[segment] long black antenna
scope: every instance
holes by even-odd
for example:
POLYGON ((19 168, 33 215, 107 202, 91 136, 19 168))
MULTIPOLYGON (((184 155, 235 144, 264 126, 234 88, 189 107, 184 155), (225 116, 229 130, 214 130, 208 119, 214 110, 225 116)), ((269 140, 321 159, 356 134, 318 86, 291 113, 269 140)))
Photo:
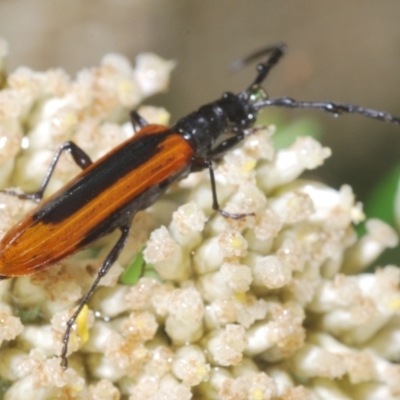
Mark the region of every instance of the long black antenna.
MULTIPOLYGON (((316 102, 304 101, 297 101, 289 97, 281 97, 283 98, 268 99, 260 100, 253 104, 256 111, 271 106, 288 108, 319 109, 328 112, 337 116, 344 113, 358 114, 370 118, 400 125, 400 118, 392 115, 390 113, 362 107, 355 105, 329 101, 320 101, 316 102)), ((260 86, 262 82, 266 79, 272 67, 276 65, 285 53, 286 47, 285 43, 281 43, 276 45, 263 48, 242 59, 235 61, 231 66, 232 70, 237 70, 242 68, 251 62, 266 55, 269 55, 265 61, 257 66, 258 75, 246 91, 250 91, 254 88, 260 86)))
POLYGON ((258 73, 256 78, 249 88, 253 87, 255 85, 259 85, 265 80, 269 73, 272 67, 276 65, 285 53, 286 49, 286 45, 283 43, 272 46, 269 46, 265 48, 259 50, 255 52, 244 58, 234 61, 231 65, 231 71, 237 71, 241 69, 245 66, 254 61, 270 53, 270 55, 265 62, 258 64, 257 69, 258 73))
POLYGON ((288 97, 281 97, 283 98, 266 99, 253 104, 256 110, 272 106, 290 108, 297 108, 320 109, 335 115, 336 116, 345 113, 359 114, 365 117, 396 124, 400 124, 400 118, 392 115, 389 113, 372 109, 361 107, 356 105, 327 101, 319 102, 297 101, 288 97))

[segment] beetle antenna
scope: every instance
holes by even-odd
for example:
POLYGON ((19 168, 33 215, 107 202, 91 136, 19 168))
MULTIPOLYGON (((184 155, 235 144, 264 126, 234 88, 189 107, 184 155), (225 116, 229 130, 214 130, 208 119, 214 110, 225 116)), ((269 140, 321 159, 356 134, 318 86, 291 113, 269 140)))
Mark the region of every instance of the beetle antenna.
POLYGON ((345 113, 359 114, 365 117, 396 124, 400 124, 400 118, 385 112, 349 104, 328 101, 320 102, 297 101, 288 97, 281 97, 283 98, 267 99, 254 103, 253 105, 256 110, 272 106, 290 108, 297 108, 320 109, 335 115, 336 116, 345 113))
POLYGON ((269 56, 265 62, 258 64, 257 69, 258 73, 256 78, 250 86, 249 89, 256 85, 257 86, 261 84, 265 80, 269 73, 272 67, 276 65, 284 54, 286 50, 286 45, 283 43, 272 46, 269 46, 252 53, 248 56, 244 58, 234 61, 231 65, 231 71, 237 71, 241 69, 245 66, 259 58, 269 54, 269 56))

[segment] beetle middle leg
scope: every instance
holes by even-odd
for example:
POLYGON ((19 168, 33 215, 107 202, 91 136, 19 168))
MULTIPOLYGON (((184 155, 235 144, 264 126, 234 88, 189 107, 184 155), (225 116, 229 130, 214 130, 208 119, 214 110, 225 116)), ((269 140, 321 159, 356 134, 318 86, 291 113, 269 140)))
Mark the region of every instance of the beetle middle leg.
POLYGON ((71 141, 67 141, 60 146, 54 156, 47 171, 44 179, 40 187, 36 192, 30 193, 19 193, 13 190, 5 190, 1 192, 14 196, 15 196, 21 199, 28 199, 32 200, 36 202, 40 202, 43 197, 46 188, 48 184, 53 173, 57 163, 63 151, 68 151, 72 155, 73 159, 78 166, 84 170, 90 165, 92 164, 92 161, 88 155, 79 147, 71 141))
POLYGON ((102 277, 104 277, 118 257, 126 244, 130 230, 131 221, 127 222, 119 228, 122 234, 103 262, 93 283, 88 291, 82 299, 76 310, 66 324, 66 329, 63 338, 63 345, 60 357, 61 357, 61 365, 64 369, 68 367, 68 362, 67 358, 68 346, 71 331, 79 314, 85 305, 86 305, 96 289, 102 277))
POLYGON ((220 208, 217 196, 215 177, 214 172, 213 163, 211 159, 207 158, 199 158, 195 160, 195 164, 200 167, 204 168, 208 168, 210 174, 210 178, 212 193, 212 202, 213 200, 212 208, 224 217, 229 218, 236 219, 236 220, 245 218, 247 216, 254 216, 254 213, 230 213, 220 208))

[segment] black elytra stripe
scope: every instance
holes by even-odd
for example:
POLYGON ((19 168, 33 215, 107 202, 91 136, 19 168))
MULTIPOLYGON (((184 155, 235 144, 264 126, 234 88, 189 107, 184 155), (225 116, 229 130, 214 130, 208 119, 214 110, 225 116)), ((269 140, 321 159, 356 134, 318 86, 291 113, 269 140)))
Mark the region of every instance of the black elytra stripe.
POLYGON ((90 170, 87 174, 83 173, 81 177, 65 187, 63 192, 59 193, 56 197, 50 200, 37 210, 34 217, 37 222, 41 221, 48 224, 57 224, 77 212, 86 204, 95 198, 102 192, 106 190, 117 181, 140 166, 154 156, 160 151, 160 145, 171 132, 167 130, 159 134, 149 134, 140 136, 137 140, 132 140, 110 156, 104 159, 90 170))
POLYGON ((153 187, 149 188, 142 193, 138 194, 136 197, 120 207, 116 212, 111 214, 99 224, 95 226, 89 231, 86 234, 82 239, 77 246, 77 248, 85 247, 101 237, 109 233, 115 229, 125 224, 130 225, 133 218, 137 211, 145 209, 156 201, 164 193, 171 183, 182 177, 185 173, 189 171, 189 167, 173 174, 153 187))

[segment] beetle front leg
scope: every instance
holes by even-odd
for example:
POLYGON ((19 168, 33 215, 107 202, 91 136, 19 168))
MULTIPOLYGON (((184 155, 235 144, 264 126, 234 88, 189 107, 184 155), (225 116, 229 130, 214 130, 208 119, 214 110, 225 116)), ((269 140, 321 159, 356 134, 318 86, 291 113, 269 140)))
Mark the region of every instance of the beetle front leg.
POLYGON ((63 151, 68 151, 72 156, 76 164, 83 169, 85 169, 92 164, 92 161, 88 155, 79 147, 71 141, 69 141, 64 143, 60 146, 55 154, 47 171, 44 179, 40 187, 36 192, 30 193, 19 193, 13 190, 4 190, 0 192, 15 196, 21 199, 28 199, 32 200, 36 202, 40 202, 44 194, 46 188, 48 184, 53 173, 57 163, 63 151))
POLYGON ((103 262, 94 281, 89 290, 83 298, 72 316, 67 322, 67 326, 63 338, 63 345, 60 357, 61 357, 61 365, 64 369, 68 367, 68 362, 67 358, 68 346, 71 330, 73 327, 79 314, 85 305, 86 305, 96 289, 102 277, 104 277, 107 273, 120 254, 124 247, 128 238, 130 230, 130 226, 131 220, 128 224, 124 224, 119 228, 122 233, 120 237, 103 262))
POLYGON ((241 131, 237 133, 233 136, 232 136, 218 144, 210 153, 209 155, 212 159, 217 160, 221 160, 225 153, 235 147, 242 142, 245 136, 245 132, 241 131))

